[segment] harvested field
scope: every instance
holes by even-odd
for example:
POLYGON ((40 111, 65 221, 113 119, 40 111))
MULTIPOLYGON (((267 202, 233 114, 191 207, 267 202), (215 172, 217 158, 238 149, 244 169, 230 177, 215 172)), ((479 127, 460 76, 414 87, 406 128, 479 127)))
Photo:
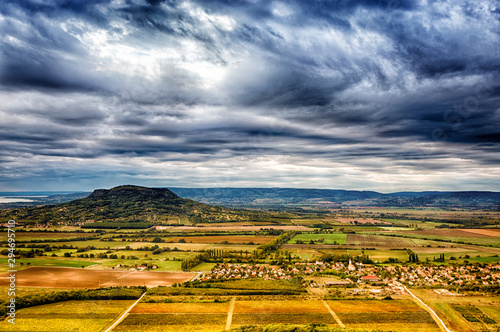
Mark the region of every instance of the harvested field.
POLYGON ((500 229, 463 229, 462 231, 469 233, 479 234, 482 235, 496 237, 500 237, 500 229))
MULTIPOLYGON (((170 272, 124 271, 98 270, 90 270, 70 268, 54 267, 30 267, 30 268, 18 271, 16 274, 16 287, 40 287, 63 288, 93 288, 117 286, 139 286, 144 285, 151 287, 162 285, 170 285, 174 283, 181 283, 191 279, 196 274, 192 273, 178 272, 174 273, 170 272)), ((7 287, 9 283, 7 278, 8 273, 0 274, 0 287, 7 287)))
POLYGON ((401 248, 416 247, 420 247, 420 245, 411 239, 404 238, 398 237, 390 237, 374 235, 367 235, 351 234, 347 234, 346 245, 354 245, 366 247, 380 247, 401 248))

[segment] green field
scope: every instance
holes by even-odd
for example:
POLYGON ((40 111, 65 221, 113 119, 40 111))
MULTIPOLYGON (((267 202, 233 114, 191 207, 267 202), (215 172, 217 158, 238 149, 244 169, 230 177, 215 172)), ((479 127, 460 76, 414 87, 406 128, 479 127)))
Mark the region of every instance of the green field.
POLYGON ((333 243, 341 244, 345 244, 346 242, 347 235, 342 233, 335 233, 331 234, 299 234, 294 237, 287 242, 290 244, 296 244, 297 240, 302 241, 305 243, 310 243, 311 240, 316 243, 323 244, 335 244, 333 243), (320 240, 323 239, 323 241, 320 240))
POLYGON ((500 237, 488 237, 490 238, 483 237, 477 238, 479 237, 471 237, 463 236, 459 237, 455 236, 447 236, 444 230, 442 235, 420 234, 416 234, 409 231, 406 232, 397 232, 397 234, 404 236, 408 238, 422 239, 435 240, 446 241, 459 244, 461 243, 477 245, 484 246, 489 246, 500 247, 500 237))
POLYGON ((201 264, 200 264, 191 269, 191 271, 208 271, 212 270, 212 268, 216 266, 216 263, 203 263, 201 264))
POLYGON ((466 331, 496 331, 500 329, 500 297, 496 296, 449 296, 439 295, 432 290, 418 289, 411 290, 434 310, 451 330, 459 332, 466 331))
MULTIPOLYGON (((16 259, 16 268, 18 269, 25 268, 29 266, 55 266, 66 267, 81 268, 82 266, 86 267, 99 264, 91 261, 78 261, 59 259, 51 259, 43 258, 39 259, 35 258, 31 258, 29 259, 16 259)), ((1 266, 0 268, 7 270, 8 268, 7 264, 8 258, 0 258, 0 262, 1 266)))

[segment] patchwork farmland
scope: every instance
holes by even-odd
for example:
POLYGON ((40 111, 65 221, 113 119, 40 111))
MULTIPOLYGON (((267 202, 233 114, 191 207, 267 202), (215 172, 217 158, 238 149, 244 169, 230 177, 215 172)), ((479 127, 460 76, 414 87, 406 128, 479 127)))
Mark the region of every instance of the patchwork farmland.
MULTIPOLYGON (((104 331, 112 325, 114 331, 261 331, 272 329, 304 331, 440 331, 437 320, 404 291, 405 286, 418 294, 453 331, 494 331, 500 328, 499 294, 500 274, 498 214, 487 212, 397 209, 333 209, 316 213, 314 209, 304 212, 294 208, 292 212, 274 211, 244 212, 245 217, 259 215, 259 220, 220 221, 228 216, 209 222, 198 218, 194 221, 185 216, 177 218, 151 216, 150 221, 134 224, 138 229, 121 228, 118 222, 88 224, 82 230, 79 225, 37 224, 25 223, 18 233, 16 252, 16 300, 18 304, 18 331, 104 331), (479 226, 458 228, 455 223, 445 223, 456 214, 468 222, 475 216, 479 226), (140 302, 118 322, 119 316, 140 298, 140 302), (432 296, 434 290, 440 291, 439 296, 432 296)), ((9 235, 5 231, 1 243, 0 272, 9 270, 9 235)), ((0 309, 6 312, 8 281, 6 272, 0 275, 0 309)), ((11 326, 4 320, 0 325, 0 331, 13 331, 11 326)))

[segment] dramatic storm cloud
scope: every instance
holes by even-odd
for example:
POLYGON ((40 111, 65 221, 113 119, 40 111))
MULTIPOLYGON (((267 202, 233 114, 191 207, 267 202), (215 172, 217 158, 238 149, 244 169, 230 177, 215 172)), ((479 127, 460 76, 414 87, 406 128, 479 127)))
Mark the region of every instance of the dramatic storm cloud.
POLYGON ((0 7, 0 190, 87 190, 127 183, 156 186, 208 187, 212 186, 297 187, 371 189, 385 192, 404 190, 500 190, 500 6, 497 1, 427 1, 385 0, 289 1, 231 0, 221 1, 101 0, 5 0, 0 7))

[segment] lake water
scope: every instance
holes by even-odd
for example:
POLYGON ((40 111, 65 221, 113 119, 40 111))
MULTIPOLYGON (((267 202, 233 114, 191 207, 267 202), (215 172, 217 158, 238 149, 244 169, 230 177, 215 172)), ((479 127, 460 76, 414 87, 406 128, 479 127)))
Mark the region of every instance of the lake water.
MULTIPOLYGON (((25 202, 32 202, 33 200, 26 197, 24 197, 0 196, 0 203, 6 203, 25 202)), ((44 196, 29 196, 32 197, 46 197, 44 196)))

